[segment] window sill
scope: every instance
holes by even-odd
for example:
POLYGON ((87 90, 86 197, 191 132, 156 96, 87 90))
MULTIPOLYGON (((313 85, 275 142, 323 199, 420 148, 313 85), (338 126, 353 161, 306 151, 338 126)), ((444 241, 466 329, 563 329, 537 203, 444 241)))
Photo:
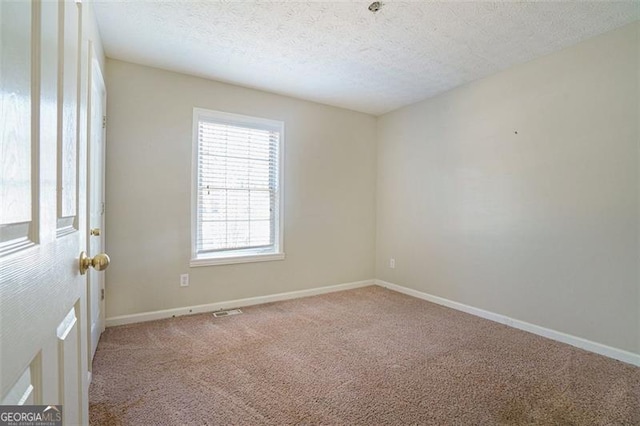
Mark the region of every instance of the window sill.
POLYGON ((263 254, 254 254, 238 256, 214 257, 203 257, 190 260, 189 267, 197 267, 246 263, 282 260, 285 260, 285 253, 267 253, 263 254))

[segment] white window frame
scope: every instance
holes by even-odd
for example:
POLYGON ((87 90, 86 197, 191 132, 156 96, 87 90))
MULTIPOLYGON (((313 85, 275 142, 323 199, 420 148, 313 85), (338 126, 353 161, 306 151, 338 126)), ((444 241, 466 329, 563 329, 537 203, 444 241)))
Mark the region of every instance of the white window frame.
POLYGON ((191 253, 190 266, 194 267, 243 263, 281 260, 285 259, 283 230, 284 220, 284 175, 283 171, 284 147, 284 122, 280 121, 218 111, 195 107, 193 111, 192 142, 192 168, 191 191, 191 253), (233 250, 198 254, 197 249, 198 215, 198 154, 199 150, 198 129, 200 117, 242 126, 244 124, 249 126, 262 125, 280 128, 280 134, 278 152, 278 189, 275 204, 278 210, 274 216, 275 224, 275 230, 273 250, 266 251, 259 249, 233 250))

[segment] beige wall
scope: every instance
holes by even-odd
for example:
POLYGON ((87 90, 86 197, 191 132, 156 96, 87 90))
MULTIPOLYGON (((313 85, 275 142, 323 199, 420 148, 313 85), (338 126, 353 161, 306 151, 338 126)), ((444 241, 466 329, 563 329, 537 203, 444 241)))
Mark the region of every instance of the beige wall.
POLYGON ((107 317, 306 289, 373 278, 375 253, 375 118, 368 115, 119 61, 107 60, 106 81, 108 92, 106 227, 106 243, 112 262, 107 273, 107 317), (283 261, 189 268, 190 244, 190 199, 192 132, 192 110, 194 106, 285 121, 284 200, 284 247, 287 258, 283 261), (190 287, 179 288, 179 274, 189 272, 191 280, 190 287))
POLYGON ((377 219, 376 278, 626 350, 640 352, 639 235, 639 37, 640 25, 636 23, 621 29, 381 117, 378 122, 377 219), (396 269, 387 267, 390 257, 396 258, 396 269))

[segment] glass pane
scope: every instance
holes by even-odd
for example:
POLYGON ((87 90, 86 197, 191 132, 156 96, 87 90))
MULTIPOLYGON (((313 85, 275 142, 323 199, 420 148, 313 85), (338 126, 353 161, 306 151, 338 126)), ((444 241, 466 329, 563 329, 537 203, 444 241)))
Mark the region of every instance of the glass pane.
POLYGON ((271 208, 270 195, 269 191, 258 191, 254 190, 250 192, 250 216, 251 220, 269 220, 271 216, 270 212, 271 208))
POLYGON ((271 244, 271 228, 269 219, 262 221, 254 221, 250 222, 250 227, 251 245, 256 246, 268 245, 271 244))
POLYGON ((217 250, 226 248, 227 244, 226 227, 226 222, 201 222, 201 245, 200 250, 217 250))
POLYGON ((249 192, 245 190, 227 190, 227 220, 249 220, 249 192))
POLYGON ((227 223, 227 228, 228 232, 227 237, 227 248, 234 248, 245 247, 249 245, 249 222, 245 221, 231 221, 227 223))
POLYGON ((227 163, 227 157, 211 156, 201 156, 200 161, 199 179, 201 186, 209 186, 213 188, 222 188, 226 187, 227 163))
POLYGON ((227 179, 226 186, 229 188, 248 188, 249 172, 249 159, 228 158, 227 163, 227 179))
POLYGON ((268 161, 250 160, 249 165, 249 186, 252 188, 269 188, 269 174, 270 166, 268 161))
POLYGON ((235 157, 248 158, 249 154, 249 147, 247 135, 241 134, 235 134, 232 140, 229 141, 227 149, 227 155, 231 157, 235 157))
POLYGON ((227 215, 226 206, 226 190, 214 190, 202 189, 200 197, 200 218, 204 221, 221 221, 226 220, 227 215))

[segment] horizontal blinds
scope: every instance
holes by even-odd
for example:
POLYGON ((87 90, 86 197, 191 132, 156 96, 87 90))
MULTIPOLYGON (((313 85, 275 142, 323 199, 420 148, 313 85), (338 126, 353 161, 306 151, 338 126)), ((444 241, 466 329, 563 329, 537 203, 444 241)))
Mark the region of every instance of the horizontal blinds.
POLYGON ((201 119, 198 123, 197 232, 197 253, 231 250, 266 248, 273 247, 275 240, 275 223, 277 203, 279 130, 267 127, 238 125, 201 119))

